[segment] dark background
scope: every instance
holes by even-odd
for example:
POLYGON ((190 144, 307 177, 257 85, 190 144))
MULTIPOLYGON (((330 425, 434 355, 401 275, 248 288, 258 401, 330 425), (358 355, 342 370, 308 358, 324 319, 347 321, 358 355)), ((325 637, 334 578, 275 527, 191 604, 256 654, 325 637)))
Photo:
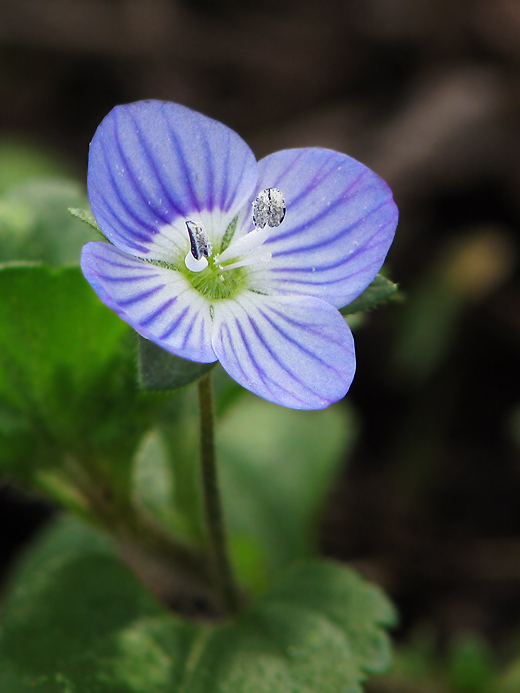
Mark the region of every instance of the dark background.
MULTIPOLYGON (((344 151, 366 163, 390 183, 401 211, 401 223, 386 266, 390 277, 399 282, 407 300, 371 312, 356 332, 358 373, 348 398, 358 412, 362 433, 349 464, 324 515, 321 538, 324 554, 353 562, 391 593, 402 614, 401 637, 426 623, 444 638, 463 629, 476 630, 499 646, 517 633, 520 622, 520 399, 517 361, 520 353, 520 285, 518 271, 520 208, 520 4, 515 0, 337 0, 306 1, 167 0, 0 0, 0 142, 23 136, 59 155, 72 174, 84 180, 88 145, 97 125, 115 104, 153 97, 180 102, 226 123, 244 136, 259 157, 283 147, 319 145, 344 151)), ((0 561, 2 574, 21 544, 49 514, 48 507, 5 486, 0 492, 0 561)))

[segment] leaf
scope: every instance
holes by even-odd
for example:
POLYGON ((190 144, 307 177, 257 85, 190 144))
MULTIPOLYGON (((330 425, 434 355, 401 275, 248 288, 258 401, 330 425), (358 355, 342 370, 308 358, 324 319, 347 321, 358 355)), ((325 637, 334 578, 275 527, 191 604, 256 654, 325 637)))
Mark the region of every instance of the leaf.
POLYGON ((398 286, 379 273, 373 281, 361 295, 348 305, 340 309, 341 313, 346 316, 372 308, 379 304, 387 301, 398 296, 398 286))
POLYGON ((0 651, 9 666, 26 682, 43 683, 50 693, 84 691, 90 693, 157 693, 168 690, 167 686, 175 677, 175 661, 178 669, 183 664, 196 627, 170 617, 145 590, 129 570, 114 557, 101 537, 78 522, 70 520, 60 524, 43 538, 35 553, 19 572, 17 583, 4 614, 0 651))
POLYGON ((134 385, 133 354, 127 342, 130 330, 116 315, 102 304, 89 287, 78 268, 73 267, 56 270, 42 266, 5 266, 0 269, 0 439, 0 468, 24 479, 41 469, 60 467, 66 459, 88 460, 91 465, 97 460, 111 460, 114 470, 122 476, 128 474, 126 460, 131 456, 156 407, 155 400, 141 396, 134 385))
MULTIPOLYGON (((316 548, 316 522, 341 464, 345 461, 356 437, 357 427, 352 411, 342 404, 317 411, 299 411, 277 406, 243 390, 240 396, 232 400, 217 421, 217 456, 226 520, 236 571, 245 588, 256 594, 263 592, 276 575, 292 561, 314 555, 316 548)), ((196 544, 200 544, 204 535, 200 522, 202 512, 199 486, 198 415, 196 392, 187 389, 174 398, 162 412, 159 428, 148 438, 134 461, 134 493, 143 506, 175 533, 196 544)), ((215 375, 223 375, 220 368, 215 375)))
POLYGON ((243 617, 234 625, 215 630, 205 641, 196 665, 185 683, 184 693, 223 693, 275 691, 279 693, 361 693, 361 684, 368 674, 383 673, 390 666, 390 644, 382 628, 392 625, 396 619, 393 609, 380 591, 366 583, 352 571, 334 564, 316 561, 303 563, 293 569, 243 617))
POLYGON ((42 261, 53 266, 59 266, 65 264, 78 264, 82 246, 89 240, 99 240, 99 234, 67 213, 67 207, 87 204, 86 196, 81 186, 73 181, 57 179, 30 180, 8 190, 0 197, 0 261, 42 261))
POLYGON ((99 226, 90 210, 69 207, 68 212, 72 215, 80 219, 95 229, 101 231, 99 226))
POLYGON ((141 387, 145 390, 157 391, 172 390, 188 385, 200 378, 212 369, 217 363, 198 363, 184 359, 168 352, 143 337, 139 336, 139 380, 141 387))
POLYGON ((68 173, 65 167, 48 151, 32 142, 21 139, 13 140, 12 136, 2 138, 0 142, 0 192, 29 179, 54 176, 62 176, 68 173))
POLYGON ((382 673, 390 664, 390 647, 384 629, 395 621, 393 609, 383 594, 352 571, 332 563, 313 561, 294 566, 266 595, 235 621, 213 626, 190 623, 166 611, 150 597, 125 566, 120 564, 94 530, 83 527, 77 521, 63 520, 37 546, 33 555, 20 569, 16 586, 8 599, 3 617, 0 652, 4 668, 10 669, 23 682, 34 682, 36 692, 59 693, 246 693, 361 693, 360 683, 371 673, 382 673))
POLYGON ((340 405, 317 411, 299 411, 278 406, 247 393, 228 412, 218 427, 218 445, 223 495, 228 525, 233 542, 241 543, 245 548, 252 538, 266 560, 269 573, 274 574, 292 561, 314 554, 316 546, 315 528, 318 514, 324 504, 341 462, 347 454, 355 439, 356 427, 351 411, 340 405))

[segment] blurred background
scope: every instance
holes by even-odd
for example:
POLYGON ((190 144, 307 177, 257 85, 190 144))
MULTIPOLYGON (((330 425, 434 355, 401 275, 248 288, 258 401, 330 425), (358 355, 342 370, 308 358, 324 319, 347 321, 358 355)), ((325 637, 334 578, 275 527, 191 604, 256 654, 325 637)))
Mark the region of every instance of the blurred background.
MULTIPOLYGON (((494 669, 520 651, 520 403, 518 363, 520 352, 520 282, 518 273, 520 210, 520 2, 510 0, 224 0, 0 0, 0 243, 13 209, 8 197, 25 180, 48 174, 76 179, 80 196, 86 175, 88 144, 99 122, 114 105, 150 97, 179 102, 232 126, 250 144, 258 157, 286 147, 323 146, 346 152, 370 166, 391 185, 402 217, 385 270, 399 284, 405 299, 366 314, 356 329, 358 372, 348 398, 359 419, 360 436, 322 518, 321 545, 325 555, 351 562, 390 593, 403 617, 396 637, 403 646, 398 672, 372 689, 384 691, 484 691, 494 669), (437 668, 439 662, 450 670, 450 684, 437 668)), ((43 503, 4 485, 0 490, 0 578, 21 546, 53 511, 43 503)))

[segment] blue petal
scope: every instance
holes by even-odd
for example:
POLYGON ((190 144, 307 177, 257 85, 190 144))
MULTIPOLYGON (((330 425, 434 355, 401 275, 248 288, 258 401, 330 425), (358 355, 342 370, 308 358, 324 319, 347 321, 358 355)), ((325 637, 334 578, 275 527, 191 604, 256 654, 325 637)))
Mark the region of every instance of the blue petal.
POLYGON ((296 409, 321 409, 342 398, 348 390, 354 376, 355 362, 353 339, 349 328, 339 312, 326 302, 315 298, 292 296, 269 297, 245 291, 238 299, 215 303, 213 347, 217 357, 227 372, 241 385, 267 400, 296 409))
POLYGON ((286 201, 286 216, 280 226, 274 229, 264 246, 274 256, 268 265, 258 267, 253 288, 269 293, 296 294, 313 296, 327 300, 338 308, 348 304, 368 286, 381 267, 393 239, 398 217, 398 213, 389 188, 381 178, 365 166, 348 156, 331 150, 310 148, 278 151, 259 162, 260 174, 258 188, 276 187, 282 191, 286 201))
MULTIPOLYGON (((180 105, 157 101, 143 101, 114 108, 98 127, 90 147, 88 177, 89 200, 96 220, 107 237, 118 247, 133 255, 164 259, 164 253, 154 253, 155 246, 165 248, 164 239, 159 238, 164 227, 172 224, 187 239, 184 222, 189 219, 204 221, 211 236, 222 236, 227 226, 249 198, 256 184, 258 174, 256 161, 249 147, 235 132, 220 123, 180 105)), ((175 241, 171 249, 175 253, 175 241)))
POLYGON ((184 276, 176 271, 156 266, 127 254, 105 242, 90 242, 84 246, 81 258, 82 272, 102 301, 143 336, 166 350, 186 359, 201 362, 214 362, 216 357, 211 345, 212 322, 207 301, 191 287, 184 276))

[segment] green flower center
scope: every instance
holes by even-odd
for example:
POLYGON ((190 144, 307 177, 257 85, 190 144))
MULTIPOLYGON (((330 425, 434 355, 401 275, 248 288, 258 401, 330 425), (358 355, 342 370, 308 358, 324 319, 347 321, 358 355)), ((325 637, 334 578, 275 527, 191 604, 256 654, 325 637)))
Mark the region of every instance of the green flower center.
POLYGON ((247 268, 241 267, 228 270, 223 270, 215 263, 213 258, 209 258, 208 267, 200 272, 193 272, 184 267, 181 270, 195 290, 208 299, 228 299, 232 298, 246 288, 247 280, 247 268))

